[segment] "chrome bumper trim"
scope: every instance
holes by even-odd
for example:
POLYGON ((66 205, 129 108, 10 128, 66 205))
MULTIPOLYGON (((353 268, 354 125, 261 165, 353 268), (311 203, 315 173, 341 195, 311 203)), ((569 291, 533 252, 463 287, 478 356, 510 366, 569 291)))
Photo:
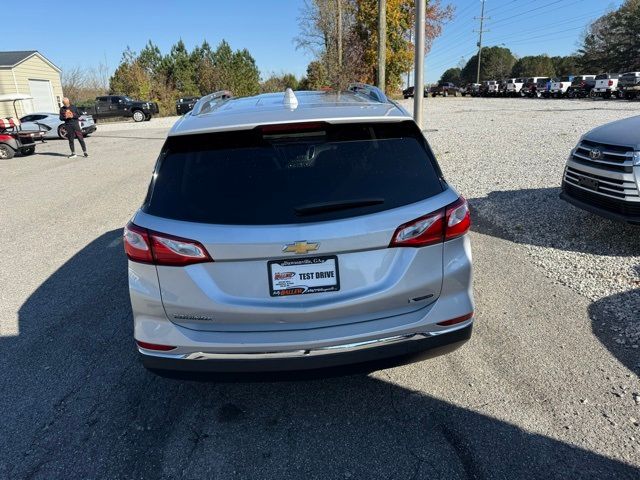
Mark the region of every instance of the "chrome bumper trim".
POLYGON ((358 342, 320 347, 305 350, 301 349, 265 352, 210 352, 172 353, 152 351, 138 347, 140 353, 151 356, 184 360, 243 360, 280 359, 311 357, 357 351, 399 343, 424 339, 450 333, 468 326, 473 322, 473 318, 452 327, 437 331, 412 333, 358 342))

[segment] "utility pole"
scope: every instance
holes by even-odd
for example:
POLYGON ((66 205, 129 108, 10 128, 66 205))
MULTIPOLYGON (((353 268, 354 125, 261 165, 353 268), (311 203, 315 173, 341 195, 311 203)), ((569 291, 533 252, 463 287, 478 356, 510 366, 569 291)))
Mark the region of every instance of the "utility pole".
POLYGON ((415 45, 414 100, 414 119, 421 130, 423 127, 423 121, 422 123, 423 113, 422 109, 423 103, 424 79, 424 64, 425 42, 425 10, 426 4, 425 0, 415 0, 416 7, 415 36, 415 45))
MULTIPOLYGON (((410 75, 411 77, 411 73, 410 69, 407 73, 407 79, 406 88, 408 88, 411 86, 411 82, 410 75)), ((409 31, 409 42, 411 43, 413 40, 412 36, 413 32, 413 31, 411 28, 409 31)))
POLYGON ((480 83, 480 69, 481 63, 482 41, 482 34, 486 31, 483 28, 483 23, 485 19, 489 19, 484 17, 485 0, 481 0, 481 16, 474 19, 480 19, 479 39, 477 43, 478 48, 477 63, 477 74, 476 83, 480 83))
POLYGON ((385 89, 385 78, 386 56, 386 0, 378 0, 379 8, 379 13, 378 17, 379 21, 378 30, 378 69, 377 82, 378 86, 384 93, 385 89))
POLYGON ((343 46, 342 35, 343 37, 342 29, 343 31, 342 24, 342 0, 336 0, 337 4, 337 47, 338 65, 341 74, 342 64, 342 50, 343 46))

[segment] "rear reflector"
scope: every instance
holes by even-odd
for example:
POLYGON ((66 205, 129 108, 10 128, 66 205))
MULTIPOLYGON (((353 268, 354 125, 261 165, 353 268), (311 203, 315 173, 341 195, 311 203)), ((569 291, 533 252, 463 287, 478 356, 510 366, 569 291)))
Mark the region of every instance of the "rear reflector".
POLYGON ((149 350, 162 351, 168 351, 176 349, 178 347, 173 346, 154 344, 140 341, 136 340, 137 345, 141 348, 149 350))
POLYGON ((146 229, 129 222, 123 231, 125 253, 129 259, 136 262, 170 266, 184 266, 193 264, 213 261, 203 245, 196 241, 152 231, 146 229))
POLYGON ((438 322, 437 325, 442 326, 448 326, 464 322, 472 318, 473 316, 473 312, 470 313, 459 317, 458 317, 448 320, 442 322, 438 322))

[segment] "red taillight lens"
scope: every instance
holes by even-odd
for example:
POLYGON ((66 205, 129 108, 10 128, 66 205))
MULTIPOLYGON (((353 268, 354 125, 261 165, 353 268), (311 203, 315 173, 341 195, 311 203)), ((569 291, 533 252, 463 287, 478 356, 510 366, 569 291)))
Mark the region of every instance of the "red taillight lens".
POLYGON ((445 241, 459 237, 467 233, 471 225, 470 213, 468 203, 464 197, 460 197, 457 201, 445 208, 446 210, 445 241))
POLYGON ((613 82, 614 84, 613 80, 610 79, 608 82, 608 86, 613 86, 613 82))
POLYGON ((442 326, 448 326, 456 324, 461 323, 470 319, 473 317, 473 312, 472 312, 465 315, 448 320, 442 322, 438 322, 437 325, 442 326))
POLYGON ((469 229, 471 224, 469 210, 467 202, 462 196, 457 201, 449 205, 445 208, 403 224, 398 227, 395 232, 390 243, 389 247, 421 247, 434 244, 453 239, 465 234, 469 229))
POLYGON ((137 345, 141 348, 149 350, 162 351, 168 351, 176 349, 178 347, 172 346, 155 344, 139 341, 136 340, 137 345))
POLYGON ((563 83, 560 83, 559 85, 559 89, 560 87, 562 90, 563 86, 563 83))
POLYGON ((212 261, 212 260, 205 248, 198 242, 182 238, 151 232, 150 233, 151 242, 155 263, 159 265, 180 266, 184 266, 192 264, 212 261))
POLYGON ((128 258, 133 261, 145 263, 153 263, 153 256, 151 250, 148 233, 148 231, 130 222, 124 227, 123 236, 124 247, 128 258))
POLYGON ((124 231, 124 240, 125 252, 130 260, 138 262, 170 266, 184 266, 199 263, 213 261, 204 247, 199 242, 147 230, 129 222, 124 231))
POLYGON ((443 242, 444 216, 444 209, 436 212, 416 219, 401 225, 396 229, 389 247, 421 247, 438 243, 443 242))

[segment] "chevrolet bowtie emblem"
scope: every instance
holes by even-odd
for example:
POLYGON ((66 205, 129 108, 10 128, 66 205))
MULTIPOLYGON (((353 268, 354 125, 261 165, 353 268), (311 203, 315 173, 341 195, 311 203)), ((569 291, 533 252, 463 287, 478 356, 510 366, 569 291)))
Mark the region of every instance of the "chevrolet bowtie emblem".
POLYGON ((305 241, 297 241, 293 243, 285 245, 282 250, 282 251, 286 253, 305 254, 314 251, 318 250, 319 246, 319 243, 309 243, 305 241))

